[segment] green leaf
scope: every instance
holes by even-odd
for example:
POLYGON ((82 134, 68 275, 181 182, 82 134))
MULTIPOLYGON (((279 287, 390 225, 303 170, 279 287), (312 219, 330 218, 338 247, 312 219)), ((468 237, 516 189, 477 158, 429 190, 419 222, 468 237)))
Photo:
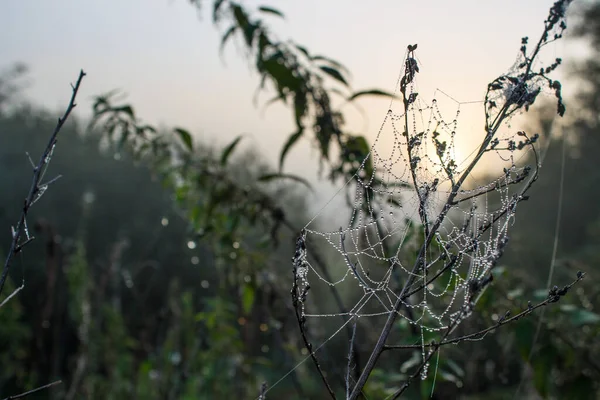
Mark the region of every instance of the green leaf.
POLYGON ((284 17, 283 13, 276 9, 270 7, 262 6, 258 8, 258 10, 264 13, 273 14, 282 18, 284 18, 284 17))
POLYGON ((299 176, 291 174, 281 173, 272 173, 270 174, 266 174, 259 177, 258 181, 262 182, 266 182, 271 181, 277 179, 289 179, 303 184, 309 188, 310 190, 314 192, 314 190, 310 184, 307 180, 299 176))
POLYGON ((573 312, 577 310, 577 308, 575 305, 571 304, 561 304, 559 308, 562 312, 569 313, 573 312))
POLYGON ((340 63, 330 58, 323 56, 318 55, 311 57, 312 62, 313 61, 323 61, 337 68, 342 70, 346 73, 349 74, 349 70, 344 66, 340 63))
POLYGON ((369 155, 370 149, 368 142, 364 136, 354 136, 348 135, 345 145, 345 149, 348 154, 353 154, 357 160, 361 161, 369 155))
POLYGON ((296 44, 295 43, 295 47, 307 57, 310 58, 310 56, 308 50, 307 51, 306 47, 296 44))
POLYGON ((184 143, 188 150, 192 151, 193 149, 193 139, 190 133, 187 131, 183 129, 179 128, 175 128, 174 130, 177 135, 179 136, 180 140, 184 143))
POLYGON ((130 118, 135 119, 134 111, 132 107, 129 105, 124 105, 126 106, 117 107, 112 110, 114 113, 122 112, 128 115, 130 118))
POLYGON ((257 57, 257 61, 258 61, 262 60, 266 50, 268 46, 271 46, 271 42, 265 33, 264 30, 260 30, 258 36, 257 57))
POLYGON ((216 23, 219 21, 219 14, 220 8, 224 2, 224 0, 215 0, 213 6, 213 22, 216 23))
POLYGON ((373 166, 372 159, 368 157, 370 150, 367 140, 362 136, 356 136, 346 135, 348 136, 345 142, 344 150, 341 156, 344 163, 354 164, 359 163, 362 165, 367 176, 372 176, 373 172, 373 166))
POLYGON ((254 41, 255 33, 259 27, 259 25, 257 24, 249 23, 249 24, 245 26, 243 30, 246 43, 248 47, 252 47, 253 41, 254 41))
POLYGON ((239 135, 222 151, 221 158, 220 162, 223 167, 227 164, 228 159, 235 148, 240 141, 242 139, 243 135, 239 135))
POLYGON ((442 380, 443 381, 445 381, 457 383, 462 382, 458 377, 448 371, 440 370, 439 369, 438 374, 442 380))
POLYGON ((377 89, 370 89, 368 90, 364 90, 353 93, 350 97, 347 98, 347 101, 352 101, 360 97, 365 96, 377 96, 388 97, 394 99, 398 99, 399 97, 392 93, 391 93, 377 89))
POLYGON ((248 284, 243 287, 242 296, 242 306, 245 313, 248 314, 251 310, 253 306, 255 298, 255 289, 252 285, 248 284))
POLYGON ((573 325, 578 326, 592 324, 596 324, 600 322, 600 315, 594 313, 590 311, 583 309, 575 309, 569 313, 570 321, 573 325))
POLYGON ((303 87, 306 83, 300 77, 295 75, 292 67, 286 65, 286 58, 284 54, 278 51, 274 53, 268 58, 257 64, 257 68, 262 75, 267 74, 273 81, 277 88, 278 93, 281 97, 285 97, 287 93, 296 91, 303 87))
POLYGON ((456 376, 461 377, 461 378, 465 376, 465 372, 457 363, 450 359, 447 359, 445 362, 447 366, 451 369, 456 376))
POLYGON ((319 68, 327 74, 347 86, 349 86, 346 80, 343 76, 337 69, 326 66, 320 66, 319 68))
POLYGON ((301 126, 303 116, 304 117, 308 111, 308 103, 307 96, 305 92, 300 91, 295 93, 294 100, 295 119, 297 126, 301 126))
POLYGON ((147 376, 150 372, 152 368, 152 364, 148 361, 144 361, 140 366, 138 370, 140 376, 147 376))
POLYGON ((226 44, 226 43, 228 40, 233 34, 237 29, 238 27, 234 25, 235 26, 232 26, 226 31, 221 40, 220 48, 220 52, 222 53, 226 44))
POLYGON ((239 5, 234 3, 235 5, 232 6, 233 13, 237 23, 240 28, 244 30, 246 29, 249 24, 250 26, 250 21, 247 14, 243 8, 239 5))
POLYGON ((400 372, 405 373, 418 365, 422 362, 422 360, 420 352, 414 351, 413 350, 411 357, 403 363, 400 367, 400 372))
POLYGON ((516 288, 514 289, 509 291, 507 294, 508 300, 509 298, 511 300, 522 297, 524 292, 523 288, 516 288))
POLYGON ((119 143, 119 148, 122 148, 125 144, 130 134, 130 132, 127 128, 127 125, 123 123, 120 124, 122 133, 121 136, 119 143))
POLYGON ((121 92, 119 89, 114 89, 97 97, 96 95, 93 106, 94 114, 96 114, 108 111, 110 108, 110 99, 114 97, 121 92))
POLYGON ((495 279, 496 278, 507 276, 508 270, 505 266, 501 265, 499 265, 492 270, 492 273, 495 279))
POLYGON ((147 134, 156 134, 157 132, 156 128, 150 125, 144 125, 138 127, 137 133, 142 136, 147 136, 147 134))
POLYGON ((281 95, 278 95, 265 102, 264 109, 265 110, 271 105, 279 101, 284 102, 282 103, 287 104, 286 99, 287 98, 281 95))
POLYGON ((280 171, 282 169, 284 160, 287 153, 290 149, 297 141, 302 135, 304 131, 302 127, 300 127, 298 131, 292 134, 288 139, 286 143, 285 143, 281 152, 280 159, 279 167, 280 171))

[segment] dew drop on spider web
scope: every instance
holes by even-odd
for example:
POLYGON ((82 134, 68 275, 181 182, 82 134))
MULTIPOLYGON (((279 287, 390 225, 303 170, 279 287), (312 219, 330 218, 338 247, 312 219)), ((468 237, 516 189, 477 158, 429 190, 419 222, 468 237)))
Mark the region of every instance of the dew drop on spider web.
POLYGON ((32 205, 38 201, 43 195, 46 191, 49 185, 45 184, 40 186, 37 189, 37 191, 30 205, 32 205))
POLYGON ((23 220, 24 224, 24 231, 26 239, 29 239, 30 237, 27 221, 26 219, 23 220))
POLYGON ((54 149, 55 151, 56 144, 53 144, 50 150, 44 160, 44 163, 47 164, 49 163, 53 155, 54 149))
MULTIPOLYGON (((496 172, 486 181, 482 170, 461 180, 466 183, 451 195, 452 187, 460 178, 461 170, 469 171, 469 159, 455 159, 456 154, 466 153, 475 145, 469 142, 469 148, 460 148, 455 141, 484 140, 486 132, 463 132, 457 124, 468 118, 481 104, 459 104, 440 90, 435 92, 430 102, 425 95, 418 97, 418 103, 406 108, 402 101, 392 102, 364 160, 335 196, 344 203, 328 201, 307 225, 307 249, 298 260, 297 277, 301 285, 310 285, 307 322, 323 330, 322 344, 339 334, 344 335, 345 328, 325 333, 325 317, 337 318, 341 316, 363 319, 365 326, 375 326, 394 313, 410 326, 427 333, 427 338, 438 340, 453 319, 458 324, 469 316, 458 317, 464 305, 470 301, 466 283, 468 279, 483 279, 490 271, 490 261, 496 258, 498 245, 507 234, 514 203, 511 197, 523 188, 514 181, 515 173, 498 181, 496 172), (450 210, 440 217, 444 224, 436 227, 435 238, 424 252, 421 260, 414 261, 425 238, 424 224, 432 228, 443 210, 450 210), (393 309, 404 283, 409 281, 413 292, 408 299, 400 299, 403 306, 400 312, 393 309), (331 296, 325 296, 333 286, 343 290, 345 303, 341 312, 331 296), (312 256, 320 254, 327 257, 328 275, 323 273, 312 256), (443 267, 445 271, 434 283, 428 280, 443 267)), ((500 172, 504 167, 516 173, 522 170, 507 155, 500 144, 495 149, 479 156, 485 165, 501 162, 500 172)), ((427 350, 431 350, 421 336, 421 357, 415 356, 423 367, 420 372, 421 379, 427 379, 429 367, 427 350)), ((494 137, 502 144, 514 139, 516 133, 503 126, 504 131, 494 137)))
POLYGON ((421 379, 422 380, 426 380, 428 376, 429 364, 429 362, 426 362, 425 365, 424 365, 420 375, 421 379))

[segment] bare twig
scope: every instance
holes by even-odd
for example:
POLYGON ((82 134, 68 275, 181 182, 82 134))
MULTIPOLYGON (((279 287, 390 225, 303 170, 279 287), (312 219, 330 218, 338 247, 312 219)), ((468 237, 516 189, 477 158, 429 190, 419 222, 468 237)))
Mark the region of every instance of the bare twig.
POLYGON ((350 380, 351 371, 353 368, 352 362, 353 360, 353 351, 355 339, 357 322, 357 318, 355 317, 352 330, 352 335, 349 346, 348 356, 348 360, 346 378, 346 398, 348 398, 350 394, 351 387, 350 380))
POLYGON ((267 382, 262 382, 260 390, 258 400, 266 400, 266 395, 267 389, 268 387, 267 382))
POLYGON ((577 279, 560 289, 556 288, 551 289, 547 298, 539 303, 535 305, 530 304, 526 309, 511 317, 505 316, 500 318, 497 323, 480 331, 454 338, 444 340, 436 344, 393 345, 385 345, 383 350, 419 349, 426 347, 437 347, 450 344, 455 344, 467 340, 476 340, 481 339, 488 333, 492 332, 505 325, 520 319, 531 314, 537 309, 558 301, 563 296, 567 293, 570 288, 581 280, 585 274, 579 272, 577 279))
MULTIPOLYGON (((348 338, 350 341, 354 333, 346 323, 349 321, 348 312, 336 287, 332 285, 328 285, 330 291, 344 321, 348 338)), ((319 271, 324 277, 326 279, 331 282, 333 280, 324 260, 322 259, 320 254, 313 250, 309 255, 319 269, 319 271)), ((355 379, 358 379, 360 372, 360 356, 358 344, 354 341, 353 346, 354 358, 356 367, 355 370, 355 379)), ((282 223, 292 232, 296 233, 299 231, 284 215, 282 223)))
MULTIPOLYGON (((72 96, 65 112, 62 117, 59 117, 57 124, 41 157, 36 167, 35 166, 31 185, 27 197, 25 198, 20 218, 16 226, 13 230, 11 243, 0 278, 0 294, 2 293, 9 271, 13 257, 21 251, 25 245, 31 242, 33 238, 29 236, 26 230, 26 218, 30 208, 41 196, 47 188, 48 184, 40 184, 48 166, 52 153, 57 142, 57 138, 58 134, 71 113, 76 106, 75 100, 83 78, 87 74, 81 69, 77 82, 72 88, 72 96), (20 242, 22 232, 25 231, 26 236, 25 241, 20 242)), ((17 290, 23 289, 19 287, 17 290)))
POLYGON ((307 268, 304 258, 306 254, 305 237, 304 229, 297 240, 296 249, 296 253, 293 259, 293 286, 291 291, 293 306, 298 324, 301 332, 301 336, 313 362, 332 399, 336 399, 335 394, 328 381, 313 350, 312 345, 308 339, 305 327, 306 318, 301 311, 308 291, 311 285, 305 284, 302 289, 298 283, 299 275, 302 275, 301 269, 307 268))
POLYGON ((20 394, 14 395, 7 397, 2 400, 10 400, 23 398, 27 396, 38 392, 49 388, 62 383, 61 379, 37 388, 20 394))

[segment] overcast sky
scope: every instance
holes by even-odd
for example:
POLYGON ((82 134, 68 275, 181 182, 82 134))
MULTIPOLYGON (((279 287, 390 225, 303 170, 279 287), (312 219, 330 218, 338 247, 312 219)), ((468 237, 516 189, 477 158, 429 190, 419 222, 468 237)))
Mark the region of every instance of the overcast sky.
MULTIPOLYGON (((89 115, 92 96, 117 88, 125 91, 140 117, 149 122, 186 127, 202 138, 223 144, 240 133, 249 133, 246 145, 258 148, 275 164, 281 146, 294 128, 290 111, 276 105, 263 113, 252 102, 258 80, 234 45, 219 58, 220 31, 212 24, 209 12, 213 2, 205 0, 206 8, 200 16, 187 0, 3 0, 0 5, 2 67, 20 60, 29 65, 32 85, 26 93, 38 103, 54 110, 62 109, 71 94, 68 83, 74 81, 81 67, 87 72, 78 111, 79 115, 89 115)), ((393 91, 407 44, 419 43, 417 55, 421 64, 420 95, 429 100, 437 87, 460 101, 482 100, 488 82, 507 70, 513 63, 523 36, 538 38, 553 0, 512 0, 492 1, 470 0, 432 0, 428 1, 384 0, 360 1, 326 0, 280 1, 245 1, 246 6, 270 5, 281 10, 287 18, 265 17, 281 40, 291 38, 315 53, 323 54, 342 62, 352 73, 352 85, 354 89, 377 88, 393 91)), ((364 99, 360 104, 366 111, 367 119, 351 108, 346 109, 350 130, 373 138, 388 107, 388 101, 364 99)), ((315 156, 307 141, 291 153, 286 166, 288 170, 312 178, 316 170, 315 156)), ((461 122, 463 143, 482 128, 482 109, 479 105, 474 114, 481 118, 466 116, 461 122)), ((549 58, 568 56, 564 44, 560 42, 547 47, 549 58)), ((260 99, 271 98, 267 92, 260 99)))

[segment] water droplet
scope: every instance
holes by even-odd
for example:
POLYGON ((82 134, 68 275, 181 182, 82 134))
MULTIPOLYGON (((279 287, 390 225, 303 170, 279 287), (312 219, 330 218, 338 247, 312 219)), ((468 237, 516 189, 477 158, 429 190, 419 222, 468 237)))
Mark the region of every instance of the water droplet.
POLYGON ((429 362, 426 362, 421 372, 421 378, 422 380, 426 380, 428 376, 428 374, 429 362))

